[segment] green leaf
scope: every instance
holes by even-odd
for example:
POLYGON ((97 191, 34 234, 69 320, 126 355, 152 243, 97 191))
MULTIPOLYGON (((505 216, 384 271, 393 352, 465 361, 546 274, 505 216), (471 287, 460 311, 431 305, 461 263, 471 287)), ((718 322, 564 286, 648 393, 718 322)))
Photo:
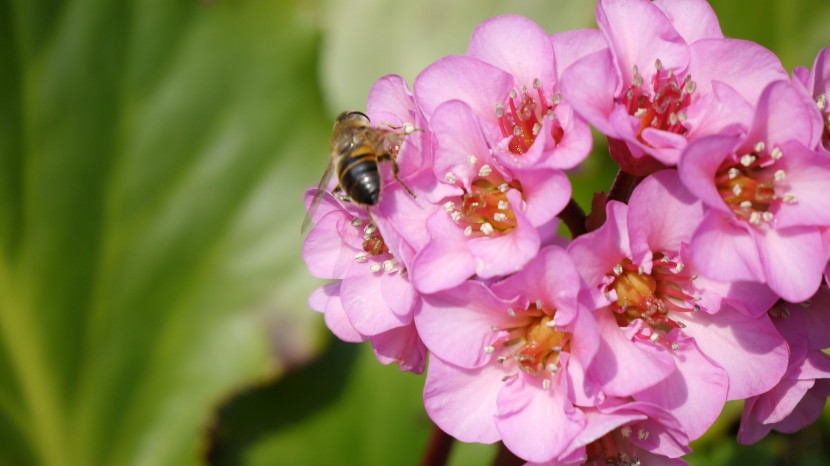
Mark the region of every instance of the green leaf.
POLYGON ((290 374, 282 379, 250 390, 235 398, 220 410, 210 450, 211 466, 246 464, 252 466, 282 464, 304 464, 418 465, 432 424, 425 414, 421 398, 423 376, 400 372, 396 366, 383 366, 378 363, 368 344, 356 345, 333 341, 328 349, 314 364, 290 374))
POLYGON ((313 351, 312 325, 316 318, 304 302, 313 285, 299 259, 302 190, 317 179, 325 165, 329 126, 315 82, 319 31, 310 10, 290 1, 200 2, 78 0, 74 1, 0 1, 0 321, 0 464, 89 465, 198 465, 201 433, 216 402, 234 387, 281 370, 272 354, 300 360, 313 351))

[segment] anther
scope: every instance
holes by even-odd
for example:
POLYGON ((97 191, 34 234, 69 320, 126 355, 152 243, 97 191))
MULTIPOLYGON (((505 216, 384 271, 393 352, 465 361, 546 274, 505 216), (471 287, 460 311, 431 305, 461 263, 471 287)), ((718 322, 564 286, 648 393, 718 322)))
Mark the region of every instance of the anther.
POLYGON ((632 430, 631 426, 624 426, 620 429, 620 433, 623 438, 627 438, 631 436, 632 430))
POLYGON ((472 234, 472 226, 467 226, 464 231, 464 235, 469 238, 472 234))
POLYGON ((505 109, 503 105, 499 103, 495 105, 497 106, 496 107, 495 110, 497 118, 502 118, 504 115, 505 109))
POLYGON ((775 172, 774 177, 776 181, 783 181, 786 177, 786 173, 784 172, 785 171, 780 169, 775 172))
POLYGON ((696 304, 694 304, 693 307, 693 311, 696 312, 700 312, 701 308, 700 305, 696 304))
POLYGON ((673 270, 674 273, 680 273, 684 268, 685 267, 683 263, 682 262, 678 262, 673 270))
POLYGON ((390 273, 394 271, 395 271, 395 267, 397 264, 392 260, 387 260, 383 261, 382 266, 385 272, 390 273))
POLYGON ((511 99, 516 99, 518 96, 518 94, 515 89, 511 89, 509 93, 509 95, 511 99))
POLYGON ((463 217, 460 211, 456 210, 450 213, 452 220, 457 222, 461 220, 463 217))
POLYGON ((485 164, 480 168, 478 172, 478 176, 482 177, 486 177, 490 175, 492 173, 492 169, 489 165, 485 164))
POLYGON ((561 96, 559 93, 555 93, 552 97, 551 101, 554 106, 558 105, 561 101, 561 96))
POLYGON ((503 211, 508 210, 510 206, 508 201, 502 200, 501 199, 498 203, 498 209, 503 211))
POLYGON ((642 441, 645 441, 649 436, 649 432, 644 429, 639 429, 638 432, 638 439, 642 441))
POLYGON ((740 161, 741 165, 748 167, 752 165, 755 161, 756 157, 750 154, 743 154, 745 155, 741 156, 740 161))
POLYGON ((381 269, 381 265, 376 263, 374 264, 372 264, 369 269, 370 269, 371 272, 379 272, 381 269))
POLYGON ((741 174, 740 170, 735 167, 733 167, 729 169, 728 174, 729 179, 732 180, 736 178, 741 174))
POLYGON ((677 351, 679 348, 679 344, 676 342, 675 342, 671 344, 671 348, 673 351, 677 351))
POLYGON ((537 136, 541 130, 542 127, 541 126, 539 123, 535 123, 533 127, 532 128, 532 134, 535 136, 537 136))
POLYGON ((762 215, 763 220, 767 222, 771 222, 774 216, 772 212, 766 211, 768 212, 764 212, 762 215))
POLYGON ((356 254, 354 258, 356 262, 361 263, 365 263, 368 259, 368 254, 364 252, 361 252, 356 254))
POLYGON ((686 121, 687 120, 687 116, 685 112, 685 111, 682 110, 677 112, 677 116, 680 123, 682 123, 686 121))
POLYGON ((765 148, 765 143, 762 141, 758 141, 754 147, 755 152, 758 153, 762 152, 765 148))
POLYGON ((743 201, 739 204, 741 208, 747 209, 752 208, 752 202, 747 200, 745 201, 743 201))
POLYGON ((778 160, 782 158, 783 154, 780 148, 776 147, 771 151, 770 156, 773 160, 778 160))
POLYGON ((351 225, 356 228, 362 226, 362 220, 358 218, 353 218, 351 222, 351 225))
POLYGON ((783 202, 789 204, 795 203, 797 199, 796 198, 795 194, 789 193, 788 193, 783 196, 783 202))
POLYGON ((544 390, 548 390, 550 387, 551 383, 549 379, 545 379, 544 381, 543 379, 542 385, 544 390))
POLYGON ((457 180, 453 174, 448 172, 445 175, 445 180, 449 183, 453 184, 457 182, 457 180))
POLYGON ((623 268, 621 264, 616 264, 613 268, 613 272, 614 274, 619 276, 620 275, 623 273, 623 268))
POLYGON ((494 229, 490 223, 488 222, 483 222, 485 223, 481 224, 480 231, 484 234, 488 236, 493 234, 494 233, 494 229))
POLYGON ((364 234, 367 235, 371 235, 376 232, 377 229, 375 225, 371 223, 364 228, 364 234))
POLYGON ((819 110, 824 110, 826 106, 827 102, 827 97, 825 93, 821 93, 816 99, 816 104, 819 110))
POLYGON ((734 184, 732 191, 735 196, 740 196, 742 192, 742 188, 740 185, 736 184, 735 186, 734 184))
POLYGON ((546 327, 553 329, 557 328, 556 327, 556 324, 554 320, 550 320, 545 323, 546 327))
POLYGON ((635 117, 639 118, 643 116, 647 111, 647 109, 645 108, 638 108, 633 115, 635 117))
POLYGON ((444 207, 445 211, 449 213, 455 210, 456 210, 456 206, 454 202, 452 201, 447 201, 444 205, 444 207))
POLYGON ((652 333, 649 338, 649 339, 652 343, 656 343, 659 340, 660 336, 656 333, 652 333))
POLYGON ((502 183, 498 188, 498 190, 502 193, 506 193, 509 189, 509 185, 506 183, 502 183))
POLYGON ((515 310, 511 307, 512 308, 508 308, 507 312, 508 314, 511 318, 515 318, 516 317, 516 313, 515 310))
POLYGON ((750 215, 749 223, 754 225, 758 225, 760 223, 761 217, 760 213, 756 211, 753 211, 750 215))
POLYGON ((543 304, 541 299, 537 299, 535 302, 536 308, 540 310, 543 308, 543 304))
POLYGON ((539 78, 535 78, 533 82, 533 87, 534 89, 538 89, 541 88, 541 82, 539 78))
POLYGON ((484 347, 484 352, 487 354, 493 354, 495 350, 496 349, 492 346, 489 345, 484 347))
POLYGON ((504 213, 500 212, 497 212, 493 214, 493 216, 494 220, 498 222, 505 222, 509 219, 508 218, 504 213))
POLYGON ((475 167, 477 163, 477 159, 475 155, 469 155, 468 158, 468 162, 471 167, 475 167))
POLYGON ((687 94, 693 94, 696 90, 696 82, 690 80, 684 85, 684 89, 687 94))
POLYGON ((658 57, 655 62, 655 67, 657 71, 659 71, 663 70, 663 65, 660 59, 658 57))

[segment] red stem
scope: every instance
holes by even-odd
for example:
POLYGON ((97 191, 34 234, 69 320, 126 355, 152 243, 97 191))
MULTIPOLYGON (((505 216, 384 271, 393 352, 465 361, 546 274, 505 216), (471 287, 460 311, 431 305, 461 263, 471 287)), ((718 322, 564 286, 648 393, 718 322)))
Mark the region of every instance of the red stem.
POLYGON ((423 466, 446 466, 454 439, 439 428, 440 427, 434 426, 432 433, 424 453, 421 464, 423 466))

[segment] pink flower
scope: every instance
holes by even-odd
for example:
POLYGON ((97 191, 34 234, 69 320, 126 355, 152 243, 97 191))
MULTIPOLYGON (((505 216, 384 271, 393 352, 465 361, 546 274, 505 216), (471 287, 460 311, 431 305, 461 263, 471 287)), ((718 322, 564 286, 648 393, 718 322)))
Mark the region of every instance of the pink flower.
POLYGON ((466 55, 445 57, 426 68, 416 79, 414 86, 417 101, 429 119, 442 103, 456 99, 466 102, 481 121, 482 130, 491 142, 496 157, 502 164, 512 167, 531 165, 559 169, 573 168, 586 158, 592 145, 592 138, 588 125, 574 114, 569 104, 562 102, 558 90, 558 71, 553 47, 547 34, 531 20, 520 16, 506 15, 492 18, 480 24, 473 33, 466 55))
MULTIPOLYGON (((323 313, 327 325, 336 336, 350 342, 370 341, 379 360, 384 364, 399 363, 402 370, 420 372, 424 369, 426 350, 418 335, 413 322, 413 309, 419 299, 405 272, 417 250, 426 240, 422 227, 434 207, 425 200, 423 182, 431 180, 431 172, 421 167, 431 163, 430 132, 403 80, 396 75, 378 79, 369 95, 367 113, 374 125, 381 127, 411 125, 418 129, 404 140, 397 154, 400 177, 420 198, 414 198, 393 178, 391 163, 380 163, 382 186, 379 203, 372 207, 372 215, 365 209, 326 193, 315 211, 311 212, 314 225, 303 244, 303 255, 310 272, 318 278, 338 280, 316 290, 309 299, 310 307, 323 313), (401 229, 404 214, 410 223, 401 229)), ((305 197, 308 204, 315 191, 311 189, 305 197)))
POLYGON ((756 442, 773 430, 786 433, 793 433, 816 421, 821 414, 827 398, 830 394, 830 357, 821 350, 830 347, 830 290, 823 285, 814 297, 804 303, 794 304, 782 302, 770 310, 774 323, 790 345, 791 350, 787 372, 780 382, 766 393, 747 399, 738 436, 739 442, 747 444, 756 442))
POLYGON ((830 101, 827 100, 830 96, 830 47, 826 47, 820 51, 816 58, 813 67, 811 71, 800 67, 796 68, 793 73, 794 81, 803 86, 808 97, 814 100, 816 106, 815 109, 823 123, 821 127, 822 136, 819 148, 826 153, 830 152, 830 101))
POLYGON ((810 149, 818 144, 821 123, 816 117, 812 105, 795 86, 785 80, 769 85, 761 95, 754 120, 747 134, 740 136, 710 136, 691 143, 684 153, 679 169, 681 180, 707 207, 705 218, 692 237, 692 260, 705 276, 724 281, 744 280, 765 283, 784 299, 793 302, 804 301, 816 292, 828 259, 828 244, 821 234, 830 224, 830 159, 810 149))
POLYGON ((676 165, 687 143, 708 134, 739 134, 751 122, 753 106, 766 83, 788 77, 774 54, 752 42, 723 38, 714 12, 706 1, 696 0, 682 2, 637 0, 600 0, 597 5, 597 22, 608 43, 608 48, 588 55, 563 73, 561 85, 562 94, 575 110, 608 137, 612 156, 624 171, 636 175, 645 175, 666 166, 676 165))
MULTIPOLYGON (((380 361, 386 364, 396 361, 404 371, 423 372, 426 351, 415 330, 412 313, 418 297, 405 274, 405 267, 390 250, 380 232, 363 209, 341 204, 327 193, 318 209, 314 224, 303 245, 303 256, 310 272, 318 278, 338 280, 316 290, 309 299, 310 308, 324 313, 326 324, 333 333, 344 341, 355 342, 370 340, 380 361)), ((314 190, 307 192, 307 198, 312 197, 314 190)))
POLYGON ((580 384, 585 364, 592 359, 598 343, 595 326, 589 314, 581 310, 577 299, 580 285, 579 276, 564 251, 556 247, 547 247, 522 271, 493 286, 496 294, 478 281, 468 281, 450 290, 424 296, 422 308, 415 315, 416 324, 431 354, 424 394, 425 409, 434 422, 446 432, 462 441, 488 443, 500 440, 515 454, 528 461, 545 462, 560 457, 586 425, 585 414, 575 403, 585 403, 573 389, 580 384))
POLYGON ((568 249, 587 284, 595 290, 596 317, 608 348, 622 367, 603 380, 593 380, 602 391, 617 396, 633 396, 635 400, 647 401, 667 409, 680 421, 690 438, 694 439, 705 431, 718 415, 725 400, 742 398, 769 390, 784 373, 787 359, 787 346, 763 311, 774 302, 775 296, 763 287, 746 283, 735 284, 715 282, 699 275, 688 262, 691 234, 703 218, 703 205, 683 188, 675 171, 661 171, 647 178, 634 190, 628 206, 614 201, 608 202, 606 223, 599 229, 575 239, 568 249))
POLYGON ((421 292, 429 293, 454 287, 474 275, 484 279, 502 276, 518 271, 537 254, 543 237, 552 233, 551 223, 570 198, 570 186, 565 175, 557 170, 531 166, 511 169, 499 163, 477 117, 467 103, 456 100, 443 103, 434 111, 430 122, 434 135, 434 172, 437 183, 426 197, 442 207, 426 221, 429 240, 417 254, 411 272, 413 283, 421 292))
POLYGON ((661 465, 670 466, 687 464, 679 457, 691 451, 688 445, 689 440, 678 422, 669 413, 655 405, 641 402, 627 402, 617 399, 611 399, 600 407, 583 409, 587 422, 586 427, 575 438, 561 461, 543 463, 547 466, 624 464, 661 465))

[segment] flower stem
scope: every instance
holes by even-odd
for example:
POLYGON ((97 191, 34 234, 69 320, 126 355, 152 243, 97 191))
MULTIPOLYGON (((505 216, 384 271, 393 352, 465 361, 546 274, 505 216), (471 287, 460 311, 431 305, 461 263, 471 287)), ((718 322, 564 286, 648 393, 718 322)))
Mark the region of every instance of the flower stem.
POLYGON ((586 215, 580 206, 579 206, 572 197, 569 202, 558 216, 565 224, 571 233, 572 238, 575 238, 587 232, 586 223, 586 215))
POLYGON ((421 463, 422 466, 446 466, 454 439, 439 428, 440 427, 434 426, 433 430, 423 456, 421 463))
POLYGON ((630 196, 634 189, 645 177, 632 175, 620 170, 618 171, 608 195, 608 200, 616 200, 625 203, 627 203, 630 196))

